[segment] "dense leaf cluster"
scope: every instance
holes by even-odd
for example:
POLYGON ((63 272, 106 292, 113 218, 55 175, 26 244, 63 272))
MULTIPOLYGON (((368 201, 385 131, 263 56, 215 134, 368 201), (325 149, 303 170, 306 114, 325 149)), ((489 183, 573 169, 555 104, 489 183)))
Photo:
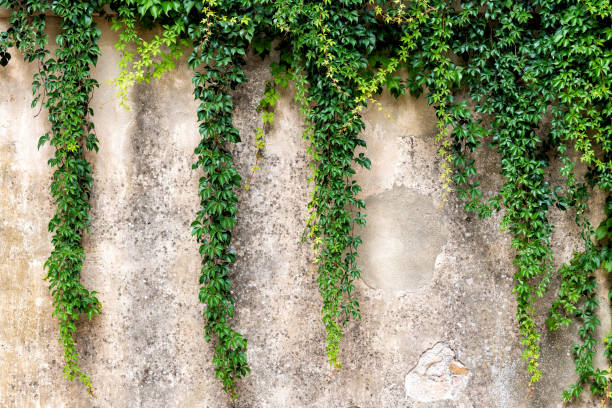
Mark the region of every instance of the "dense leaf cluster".
MULTIPOLYGON (((542 296, 551 279, 553 255, 550 240, 553 228, 549 219, 550 206, 573 210, 582 229, 586 249, 577 262, 561 270, 562 286, 560 302, 564 303, 565 280, 585 275, 580 297, 591 316, 595 290, 592 265, 598 264, 591 249, 590 223, 584 217, 587 198, 595 186, 606 192, 610 189, 610 96, 612 55, 610 18, 592 13, 576 2, 543 1, 539 2, 488 2, 483 5, 463 2, 461 10, 451 9, 439 25, 454 30, 449 37, 450 51, 459 58, 456 63, 451 63, 445 73, 446 85, 466 90, 476 116, 471 114, 462 104, 451 99, 453 129, 451 136, 453 163, 457 170, 455 180, 459 186, 459 195, 467 200, 466 209, 485 217, 502 203, 504 210, 502 226, 512 234, 516 256, 515 291, 517 298, 517 318, 523 339, 524 353, 533 382, 542 374, 538 368, 540 334, 536 328, 534 302, 542 296), (506 181, 501 191, 485 203, 478 185, 473 160, 468 158, 486 137, 501 156, 500 171, 506 181), (589 168, 586 179, 579 182, 574 174, 575 160, 568 152, 568 148, 576 151, 589 168), (562 162, 561 175, 565 180, 564 185, 551 185, 550 163, 557 158, 562 162), (542 126, 548 116, 551 129, 542 126)), ((424 44, 422 53, 415 53, 415 60, 427 61, 429 52, 424 44)), ((432 76, 426 84, 435 91, 440 81, 432 76)), ((577 352, 577 367, 587 361, 577 352)), ((585 319, 586 326, 594 324, 594 319, 585 319)), ((551 319, 556 319, 555 303, 551 319)))

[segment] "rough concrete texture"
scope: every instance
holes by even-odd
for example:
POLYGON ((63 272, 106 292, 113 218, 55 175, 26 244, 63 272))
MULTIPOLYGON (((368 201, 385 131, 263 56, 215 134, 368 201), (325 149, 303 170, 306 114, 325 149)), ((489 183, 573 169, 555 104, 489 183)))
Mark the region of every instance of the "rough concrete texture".
MULTIPOLYGON (((95 180, 92 201, 92 232, 85 237, 86 260, 81 278, 87 287, 99 291, 103 314, 78 326, 78 347, 83 368, 91 375, 98 398, 91 399, 80 384, 64 380, 57 328, 42 266, 51 249, 47 223, 54 211, 49 192, 51 147, 36 149, 37 138, 48 128, 45 115, 31 109, 30 79, 36 67, 23 63, 16 51, 8 67, 0 70, 0 281, 0 407, 189 407, 305 407, 342 408, 561 407, 560 392, 576 379, 570 349, 574 339, 572 330, 549 334, 544 331, 544 317, 559 282, 555 279, 547 296, 539 302, 538 323, 542 332, 542 381, 530 392, 514 315, 512 251, 508 234, 499 231, 500 213, 485 221, 469 218, 452 194, 443 206, 434 136, 436 119, 424 99, 380 97, 384 112, 372 108, 365 113, 367 149, 373 169, 358 171, 370 223, 363 233, 364 280, 356 284, 364 319, 348 324, 342 344, 343 370, 332 372, 326 362, 320 298, 312 269, 309 245, 301 243, 310 191, 307 147, 301 136, 302 122, 289 90, 283 91, 261 163, 250 190, 241 192, 234 246, 239 258, 232 274, 237 302, 234 326, 248 337, 251 374, 239 384, 239 399, 230 403, 215 376, 211 361, 214 346, 205 342, 198 293, 200 256, 189 226, 198 207, 197 185, 200 173, 191 169, 198 137, 190 71, 184 62, 162 80, 133 88, 130 111, 120 110, 110 81, 117 73, 118 54, 112 47, 117 38, 104 20, 98 20, 103 32, 101 47, 103 55, 94 74, 102 85, 94 94, 93 105, 100 152, 88 156, 93 164, 95 180), (436 375, 447 384, 452 398, 419 398, 410 390, 427 387, 436 375), (413 376, 439 347, 437 374, 413 376)), ((235 91, 236 121, 244 141, 233 147, 241 174, 247 177, 255 158, 255 129, 263 123, 255 108, 269 76, 268 61, 249 56, 248 84, 235 91)), ((572 215, 554 211, 556 263, 567 261, 580 243, 572 215)), ((485 153, 476 156, 485 189, 496 189, 502 184, 495 154, 485 153)), ((605 306, 608 281, 602 275, 600 303, 605 306)), ((603 315, 599 335, 606 331, 610 316, 603 315)), ((595 407, 595 402, 586 398, 575 407, 595 407)))

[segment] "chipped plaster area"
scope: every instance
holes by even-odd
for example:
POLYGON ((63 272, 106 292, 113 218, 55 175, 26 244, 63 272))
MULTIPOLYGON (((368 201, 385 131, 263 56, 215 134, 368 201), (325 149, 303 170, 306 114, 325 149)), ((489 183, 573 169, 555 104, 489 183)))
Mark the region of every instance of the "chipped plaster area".
MULTIPOLYGON (((307 143, 302 138, 303 122, 293 100, 294 90, 282 89, 274 126, 268 131, 264 153, 249 190, 240 193, 237 225, 231 241, 239 258, 231 273, 237 308, 233 326, 247 336, 252 373, 238 384, 239 399, 230 402, 213 373, 214 344, 205 343, 198 289, 201 259, 189 226, 199 205, 197 186, 201 173, 190 168, 199 139, 189 70, 184 61, 162 80, 135 87, 130 93, 130 112, 120 109, 109 81, 117 74, 116 35, 105 20, 97 19, 103 32, 100 46, 104 54, 94 72, 101 85, 92 98, 100 152, 87 155, 93 165, 92 232, 84 237, 86 258, 81 278, 86 287, 99 291, 103 314, 78 324, 78 347, 82 367, 91 375, 98 398, 91 399, 80 384, 63 380, 61 348, 42 266, 51 248, 47 224, 54 211, 48 190, 52 170, 45 163, 53 152, 48 146, 37 152, 35 143, 47 127, 45 115, 30 110, 32 70, 16 53, 7 68, 0 69, 0 188, 0 407, 143 408, 267 408, 290 407, 339 408, 544 408, 561 406, 561 390, 576 380, 570 351, 574 338, 570 331, 542 335, 543 379, 529 396, 527 371, 521 360, 520 336, 516 328, 511 238, 498 228, 502 213, 487 220, 470 219, 451 193, 444 206, 435 144, 435 115, 423 99, 380 97, 384 110, 368 109, 364 113, 366 152, 373 162, 371 171, 360 169, 356 176, 368 206, 360 260, 364 279, 355 283, 363 318, 347 324, 342 342, 342 370, 331 371, 326 360, 320 298, 309 245, 301 242, 311 189, 307 143), (406 394, 406 376, 444 385, 443 398, 425 402, 406 394), (428 350, 439 343, 441 360, 420 374, 428 350)), ((235 120, 243 141, 232 147, 240 174, 247 178, 255 159, 255 129, 263 124, 256 107, 269 75, 270 58, 248 57, 248 83, 234 92, 235 120)), ((565 260, 581 245, 572 214, 554 212, 557 261, 565 260)), ((499 188, 502 182, 494 153, 479 153, 476 158, 484 189, 499 188)), ((544 317, 559 282, 554 281, 548 295, 538 303, 539 328, 544 332, 544 317)), ((602 305, 610 282, 600 275, 602 305)), ((575 407, 594 407, 595 402, 585 399, 575 407)), ((53 36, 54 19, 49 19, 53 36)))
POLYGON ((471 375, 470 371, 460 362, 456 360, 455 352, 445 343, 436 343, 432 348, 425 351, 420 357, 415 367, 406 375, 405 382, 405 386, 406 396, 416 401, 425 403, 446 400, 456 400, 467 386, 471 375))

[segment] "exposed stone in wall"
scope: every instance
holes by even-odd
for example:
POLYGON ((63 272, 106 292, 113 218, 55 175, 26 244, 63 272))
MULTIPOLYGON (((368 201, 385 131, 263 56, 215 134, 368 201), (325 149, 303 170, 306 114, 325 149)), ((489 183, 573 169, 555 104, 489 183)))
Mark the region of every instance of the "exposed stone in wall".
POLYGON ((462 363, 456 360, 455 352, 445 343, 436 343, 432 348, 425 351, 420 357, 415 367, 406 375, 405 382, 406 396, 420 402, 431 402, 443 400, 455 400, 466 387, 469 381, 471 374, 462 363))

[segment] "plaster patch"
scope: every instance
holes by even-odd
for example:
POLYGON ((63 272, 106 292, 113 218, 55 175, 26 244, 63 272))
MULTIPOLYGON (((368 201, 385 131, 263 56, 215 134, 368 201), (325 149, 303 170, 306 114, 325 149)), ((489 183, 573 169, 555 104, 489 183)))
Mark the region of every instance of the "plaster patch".
POLYGON ((367 225, 361 234, 363 242, 360 252, 360 264, 364 281, 371 287, 392 291, 415 291, 429 284, 433 277, 435 261, 447 239, 447 232, 443 226, 441 214, 436 209, 431 198, 406 187, 396 187, 382 193, 370 196, 366 200, 367 225))
POLYGON ((471 374, 468 369, 464 367, 462 363, 456 360, 455 353, 446 343, 437 343, 432 348, 425 351, 421 356, 417 364, 408 374, 405 379, 405 386, 406 396, 420 402, 431 402, 443 400, 453 400, 457 399, 468 384, 471 374))

